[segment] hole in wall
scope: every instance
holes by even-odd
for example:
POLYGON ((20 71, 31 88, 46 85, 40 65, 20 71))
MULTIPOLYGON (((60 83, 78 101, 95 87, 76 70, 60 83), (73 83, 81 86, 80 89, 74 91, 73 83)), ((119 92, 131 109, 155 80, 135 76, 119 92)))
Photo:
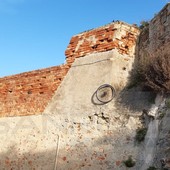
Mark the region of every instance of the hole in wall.
POLYGON ((104 42, 103 38, 102 40, 98 40, 101 42, 104 42))
POLYGON ((32 90, 31 92, 30 90, 26 93, 31 94, 32 94, 32 90))
POLYGON ((95 49, 96 49, 98 45, 95 45, 90 48, 95 49))
POLYGON ((128 49, 128 46, 126 44, 125 49, 128 49))

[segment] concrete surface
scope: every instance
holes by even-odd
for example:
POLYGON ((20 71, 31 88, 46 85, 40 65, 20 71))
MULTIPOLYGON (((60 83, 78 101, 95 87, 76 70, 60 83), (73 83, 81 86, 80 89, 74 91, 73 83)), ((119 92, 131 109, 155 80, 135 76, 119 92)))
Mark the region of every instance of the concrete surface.
POLYGON ((80 169, 84 170, 115 169, 126 169, 122 163, 123 160, 127 159, 130 154, 135 159, 138 153, 138 147, 134 145, 134 138, 137 128, 141 126, 139 119, 136 117, 128 116, 129 111, 128 109, 119 107, 116 102, 119 92, 124 88, 127 83, 129 74, 133 61, 133 57, 120 55, 116 50, 111 50, 113 51, 89 55, 85 57, 76 59, 72 67, 51 101, 43 114, 48 115, 54 118, 61 130, 59 133, 60 137, 60 145, 57 168, 60 170, 71 170, 80 169), (110 84, 116 89, 116 96, 111 102, 104 105, 96 105, 92 103, 91 98, 99 86, 104 84, 110 84))

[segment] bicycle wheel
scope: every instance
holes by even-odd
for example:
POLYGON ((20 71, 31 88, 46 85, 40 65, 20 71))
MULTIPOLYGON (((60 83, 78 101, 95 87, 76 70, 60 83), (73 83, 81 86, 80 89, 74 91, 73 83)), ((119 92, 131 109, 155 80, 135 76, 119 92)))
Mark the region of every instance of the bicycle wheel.
POLYGON ((103 84, 105 85, 102 85, 98 88, 96 92, 96 96, 99 101, 104 104, 109 102, 113 99, 115 95, 115 91, 113 87, 112 86, 108 84, 103 84))

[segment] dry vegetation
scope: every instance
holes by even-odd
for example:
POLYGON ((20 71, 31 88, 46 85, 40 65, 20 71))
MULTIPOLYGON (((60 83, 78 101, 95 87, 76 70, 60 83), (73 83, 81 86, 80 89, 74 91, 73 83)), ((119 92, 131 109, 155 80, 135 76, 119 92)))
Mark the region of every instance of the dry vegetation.
POLYGON ((153 59, 148 66, 146 70, 145 76, 146 82, 147 80, 147 85, 148 85, 153 89, 157 91, 166 92, 170 92, 170 56, 168 55, 162 55, 164 56, 160 56, 153 58, 153 59))
POLYGON ((139 80, 140 81, 144 81, 146 85, 150 87, 154 90, 158 92, 164 92, 169 93, 170 91, 170 55, 164 55, 155 57, 148 54, 146 54, 141 58, 139 59, 137 69, 136 67, 136 72, 135 79, 139 80))

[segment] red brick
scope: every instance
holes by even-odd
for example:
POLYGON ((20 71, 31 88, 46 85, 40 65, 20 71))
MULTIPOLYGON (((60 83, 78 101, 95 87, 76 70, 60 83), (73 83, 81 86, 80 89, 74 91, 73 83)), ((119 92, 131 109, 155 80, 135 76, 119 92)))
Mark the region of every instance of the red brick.
POLYGON ((63 78, 66 74, 70 66, 66 65, 61 65, 63 66, 58 66, 45 69, 37 70, 31 72, 23 73, 11 76, 0 78, 0 84, 4 84, 0 88, 1 98, 0 96, 1 110, 0 117, 5 116, 15 116, 30 115, 39 114, 44 111, 44 110, 50 99, 53 95, 55 90, 57 89, 61 82, 63 78))

